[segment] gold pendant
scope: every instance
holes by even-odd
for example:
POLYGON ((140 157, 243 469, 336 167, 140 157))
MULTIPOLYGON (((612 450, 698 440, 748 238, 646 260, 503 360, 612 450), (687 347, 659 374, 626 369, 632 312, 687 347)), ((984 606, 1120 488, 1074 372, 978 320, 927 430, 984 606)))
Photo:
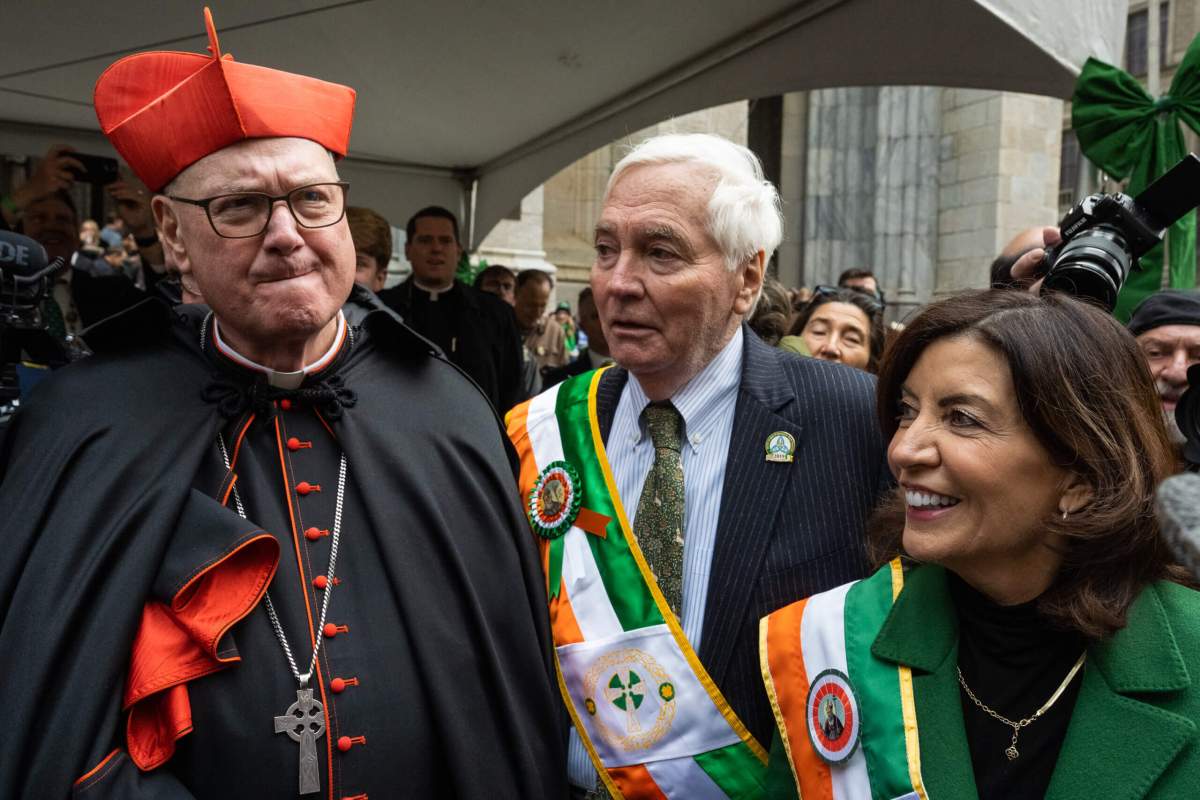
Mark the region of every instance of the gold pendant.
POLYGON ((1016 760, 1019 757, 1019 753, 1015 746, 1010 746, 1005 752, 1007 756, 1010 761, 1016 760))

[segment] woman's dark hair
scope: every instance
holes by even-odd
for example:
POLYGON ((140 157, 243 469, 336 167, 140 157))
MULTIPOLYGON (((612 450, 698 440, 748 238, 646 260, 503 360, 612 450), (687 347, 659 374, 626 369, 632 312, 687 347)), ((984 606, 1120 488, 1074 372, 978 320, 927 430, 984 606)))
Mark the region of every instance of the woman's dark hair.
POLYGON ((775 346, 786 333, 791 312, 791 305, 786 288, 777 280, 769 277, 765 280, 754 311, 747 322, 750 328, 768 345, 775 346))
MULTIPOLYGON (((967 336, 984 343, 1004 357, 1010 369, 1017 404, 1025 422, 1055 463, 1088 481, 1094 493, 1090 503, 1064 520, 1056 516, 1044 521, 1045 532, 1065 542, 1059 575, 1039 600, 1040 611, 1056 625, 1102 639, 1124 626, 1128 609, 1144 586, 1155 579, 1181 577, 1160 535, 1154 511, 1155 486, 1172 472, 1173 458, 1153 380, 1133 337, 1116 320, 1096 307, 1062 294, 1035 295, 1008 289, 966 293, 931 305, 919 314, 889 347, 877 380, 877 415, 886 436, 895 435, 900 388, 926 347, 946 337, 967 336)), ((897 494, 877 516, 868 537, 872 559, 881 564, 902 552, 902 497, 897 494)))
POLYGON ((873 373, 878 370, 880 359, 884 351, 885 337, 882 307, 877 299, 871 295, 853 288, 817 287, 814 291, 813 297, 801 311, 792 326, 789 335, 800 335, 817 308, 827 303, 836 302, 854 305, 862 311, 868 320, 869 352, 867 371, 873 373))

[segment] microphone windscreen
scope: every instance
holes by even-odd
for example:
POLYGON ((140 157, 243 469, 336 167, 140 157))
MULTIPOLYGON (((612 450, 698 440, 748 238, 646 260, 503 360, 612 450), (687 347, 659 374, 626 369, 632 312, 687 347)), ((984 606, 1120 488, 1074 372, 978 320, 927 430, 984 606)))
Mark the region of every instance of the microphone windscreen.
POLYGON ((0 231, 0 271, 12 275, 26 277, 35 274, 47 266, 47 255, 44 248, 36 241, 26 236, 8 231, 0 231))
POLYGON ((1156 509, 1164 539, 1179 562, 1200 580, 1200 474, 1184 473, 1167 479, 1159 486, 1156 496, 1156 509))

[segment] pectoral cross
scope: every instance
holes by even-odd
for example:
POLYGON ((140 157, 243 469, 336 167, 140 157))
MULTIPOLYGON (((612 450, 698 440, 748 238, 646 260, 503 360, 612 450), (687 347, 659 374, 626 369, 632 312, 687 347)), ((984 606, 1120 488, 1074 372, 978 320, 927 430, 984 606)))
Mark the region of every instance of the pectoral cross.
POLYGON ((289 707, 284 715, 274 717, 274 733, 285 733, 294 741, 299 743, 299 794, 303 795, 320 792, 319 763, 315 743, 325 732, 325 722, 322 703, 313 699, 312 688, 297 689, 297 700, 289 707))

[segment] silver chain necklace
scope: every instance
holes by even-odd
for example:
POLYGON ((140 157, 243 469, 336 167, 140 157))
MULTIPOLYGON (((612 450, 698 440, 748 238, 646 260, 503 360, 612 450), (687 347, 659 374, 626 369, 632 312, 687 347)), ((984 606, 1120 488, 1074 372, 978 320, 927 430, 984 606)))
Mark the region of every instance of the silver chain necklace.
MULTIPOLYGON (((334 583, 340 534, 347 463, 344 452, 340 457, 337 493, 328 567, 319 620, 311 659, 306 672, 300 673, 288 641, 268 592, 264 592, 264 604, 277 638, 286 657, 290 670, 298 684, 297 699, 283 715, 274 717, 274 732, 285 733, 300 746, 299 767, 299 795, 320 792, 319 763, 314 743, 326 733, 323 704, 313 698, 313 691, 309 686, 323 641, 323 630, 334 583)), ((223 438, 218 433, 217 441, 226 470, 230 471, 230 461, 223 438)), ((232 491, 238 514, 245 520, 247 515, 235 484, 232 491)))

